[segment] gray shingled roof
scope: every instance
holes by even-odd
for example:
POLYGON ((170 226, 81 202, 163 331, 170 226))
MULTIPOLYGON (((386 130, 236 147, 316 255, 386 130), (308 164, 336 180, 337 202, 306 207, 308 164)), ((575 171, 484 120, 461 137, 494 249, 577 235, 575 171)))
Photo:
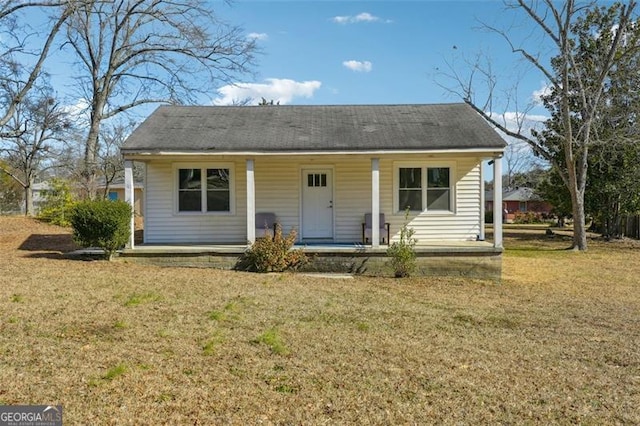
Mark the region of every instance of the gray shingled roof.
POLYGON ((316 106, 161 106, 138 127, 127 140, 122 149, 122 153, 151 152, 273 152, 397 150, 420 150, 473 149, 502 150, 506 143, 481 117, 466 104, 435 104, 431 105, 352 105, 316 106))
MULTIPOLYGON (((503 201, 540 201, 543 199, 536 193, 535 189, 530 188, 526 187, 518 187, 514 189, 508 189, 504 191, 502 197, 503 201)), ((493 191, 485 191, 485 201, 493 201, 493 191)))

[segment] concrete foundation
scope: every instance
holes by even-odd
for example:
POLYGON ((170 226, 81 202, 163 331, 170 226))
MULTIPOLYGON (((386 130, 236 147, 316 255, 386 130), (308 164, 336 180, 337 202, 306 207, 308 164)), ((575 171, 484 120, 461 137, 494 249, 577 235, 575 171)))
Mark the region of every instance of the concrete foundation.
MULTIPOLYGON (((501 277, 502 261, 502 250, 491 247, 440 247, 416 248, 417 264, 414 276, 460 276, 491 280, 499 282, 501 277)), ((245 248, 233 247, 206 248, 202 247, 152 247, 138 246, 138 248, 121 252, 118 260, 164 266, 214 268, 223 269, 236 269, 245 248)), ((393 272, 389 266, 385 248, 373 249, 366 247, 304 247, 310 262, 300 268, 301 272, 343 273, 372 276, 393 276, 393 272)))

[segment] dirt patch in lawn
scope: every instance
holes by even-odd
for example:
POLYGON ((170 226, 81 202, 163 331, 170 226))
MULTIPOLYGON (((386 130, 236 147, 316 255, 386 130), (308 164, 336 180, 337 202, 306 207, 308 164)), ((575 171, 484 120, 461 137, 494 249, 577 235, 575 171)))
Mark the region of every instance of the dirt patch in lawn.
POLYGON ((356 277, 349 281, 291 274, 262 275, 205 269, 163 268, 117 262, 79 262, 61 258, 33 257, 34 253, 61 252, 73 248, 67 230, 20 218, 0 218, 0 354, 0 404, 63 404, 66 424, 221 424, 334 424, 533 423, 640 424, 640 288, 640 253, 636 248, 594 240, 587 254, 559 250, 566 242, 538 236, 523 240, 507 235, 502 284, 451 278, 379 279, 356 277))

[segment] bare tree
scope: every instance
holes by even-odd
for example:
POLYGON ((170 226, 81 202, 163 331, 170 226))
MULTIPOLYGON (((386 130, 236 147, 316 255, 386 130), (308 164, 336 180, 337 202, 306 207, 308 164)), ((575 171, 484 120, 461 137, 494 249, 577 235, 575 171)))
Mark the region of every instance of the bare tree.
MULTIPOLYGON (((603 91, 612 69, 634 46, 628 46, 623 42, 626 35, 637 27, 632 21, 637 4, 635 0, 611 6, 606 12, 611 14, 609 21, 595 17, 591 23, 587 17, 590 11, 597 11, 597 1, 581 2, 574 0, 555 2, 551 0, 518 0, 506 3, 508 7, 523 13, 550 43, 555 53, 549 64, 539 52, 530 51, 513 41, 507 30, 485 25, 485 28, 501 36, 515 53, 525 60, 545 78, 549 89, 557 101, 551 108, 561 124, 557 136, 560 155, 542 139, 523 132, 520 126, 516 132, 503 124, 493 111, 496 82, 496 74, 479 59, 474 63, 468 76, 453 72, 448 74, 458 85, 453 91, 488 121, 507 135, 528 143, 536 154, 546 160, 556 168, 571 195, 574 225, 573 248, 579 250, 587 250, 584 200, 587 172, 587 160, 590 146, 593 142, 593 125, 603 106, 603 91), (587 59, 579 50, 581 43, 588 43, 599 38, 598 52, 587 59), (484 101, 477 99, 475 89, 477 84, 487 85, 489 94, 484 101)), ((531 106, 524 107, 523 119, 531 106)))
POLYGON ((96 194, 96 178, 98 174, 98 149, 101 123, 123 112, 144 104, 155 103, 179 104, 196 102, 199 96, 209 94, 218 82, 231 82, 235 75, 249 71, 255 50, 255 41, 246 38, 240 28, 221 21, 211 8, 211 2, 204 0, 116 0, 108 2, 89 1, 78 6, 69 20, 65 22, 66 45, 77 58, 78 84, 82 91, 81 96, 89 102, 89 125, 84 152, 83 179, 88 195, 93 198, 96 194))
POLYGON ((131 121, 110 123, 108 125, 102 126, 100 134, 98 152, 98 163, 100 176, 103 183, 102 197, 107 198, 111 184, 117 179, 123 177, 124 166, 124 162, 119 150, 122 145, 137 123, 131 121))
POLYGON ((58 34, 66 20, 71 16, 75 8, 83 0, 43 1, 4 0, 0 2, 0 96, 2 100, 0 108, 0 128, 8 123, 20 103, 34 86, 43 69, 44 63, 58 34), (45 36, 43 44, 37 47, 29 47, 29 39, 37 34, 20 17, 21 12, 29 11, 33 12, 35 9, 47 11, 51 14, 49 25, 45 29, 45 36), (20 58, 30 58, 21 62, 20 58), (30 65, 26 66, 27 61, 30 65))
POLYGON ((515 184, 514 180, 515 176, 531 169, 534 165, 531 151, 526 143, 519 140, 511 140, 508 144, 504 152, 504 158, 506 177, 506 181, 504 181, 504 189, 514 189, 515 184))
POLYGON ((56 143, 70 125, 65 113, 58 102, 52 96, 51 89, 45 88, 31 93, 17 105, 14 113, 9 121, 5 126, 8 134, 0 141, 0 151, 5 159, 6 165, 0 164, 0 170, 8 175, 13 179, 24 189, 25 199, 25 215, 33 215, 33 197, 32 188, 36 178, 54 165, 51 160, 56 154, 56 143))

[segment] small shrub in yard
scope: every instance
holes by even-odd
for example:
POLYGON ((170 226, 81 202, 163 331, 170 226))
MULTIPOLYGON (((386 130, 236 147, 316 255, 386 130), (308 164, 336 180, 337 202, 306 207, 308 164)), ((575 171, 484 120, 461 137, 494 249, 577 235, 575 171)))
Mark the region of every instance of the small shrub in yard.
POLYGON ((541 214, 534 212, 516 212, 514 218, 514 224, 532 224, 543 223, 543 218, 541 214))
POLYGON ((98 247, 104 250, 106 258, 110 260, 114 252, 125 245, 130 235, 130 225, 131 209, 129 205, 123 201, 101 200, 85 201, 76 204, 71 215, 71 224, 73 228, 73 237, 76 242, 83 247, 98 247))
POLYGON ((67 181, 60 179, 52 179, 50 182, 50 189, 44 190, 43 195, 44 199, 40 207, 38 218, 55 225, 67 227, 71 225, 70 218, 75 202, 71 193, 70 185, 67 181))
POLYGON ((308 261, 302 249, 292 250, 293 245, 297 235, 295 230, 291 230, 289 234, 285 237, 282 232, 281 226, 277 223, 273 239, 269 236, 257 239, 253 245, 246 251, 240 265, 241 269, 258 272, 281 272, 287 270, 294 270, 308 261))
POLYGON ((408 210, 405 214, 405 222, 401 228, 400 233, 400 240, 391 244, 387 250, 387 256, 390 257, 389 264, 394 272, 394 276, 398 278, 407 277, 411 275, 415 269, 416 265, 416 257, 415 246, 417 242, 417 239, 413 238, 415 232, 413 228, 408 227, 408 210))

